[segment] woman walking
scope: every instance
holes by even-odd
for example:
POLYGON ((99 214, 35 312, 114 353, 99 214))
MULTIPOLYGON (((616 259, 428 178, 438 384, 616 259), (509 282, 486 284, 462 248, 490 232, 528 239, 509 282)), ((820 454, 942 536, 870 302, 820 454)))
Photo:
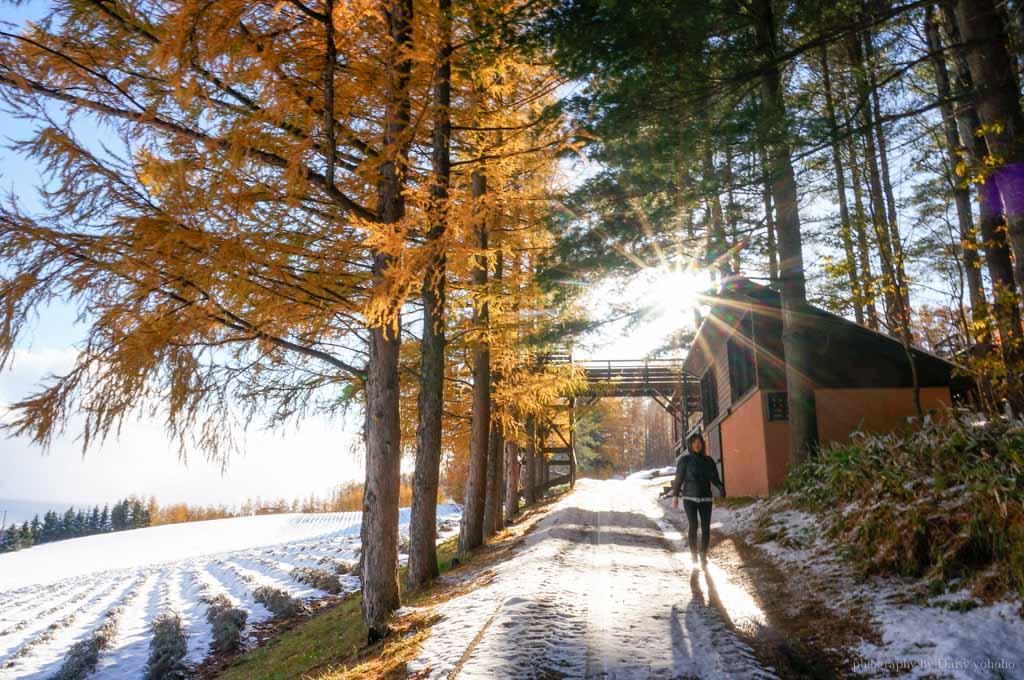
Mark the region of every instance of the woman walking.
POLYGON ((697 545, 697 531, 699 518, 701 534, 699 557, 702 564, 706 564, 706 555, 710 539, 710 520, 712 509, 712 497, 711 484, 716 485, 724 495, 724 487, 720 479, 715 462, 707 455, 704 441, 700 433, 694 433, 687 439, 687 453, 679 458, 673 485, 674 507, 678 508, 680 494, 683 498, 683 505, 688 521, 688 542, 692 560, 696 563, 698 558, 697 545))

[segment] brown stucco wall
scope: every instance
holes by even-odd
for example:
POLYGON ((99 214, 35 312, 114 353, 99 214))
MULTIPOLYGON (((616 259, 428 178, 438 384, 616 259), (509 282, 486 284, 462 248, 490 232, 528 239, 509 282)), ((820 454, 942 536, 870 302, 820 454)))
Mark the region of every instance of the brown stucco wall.
MULTIPOLYGON (((916 415, 912 388, 844 388, 840 389, 816 389, 815 393, 819 439, 821 443, 849 441, 849 434, 856 430, 876 432, 889 432, 903 425, 907 417, 916 415)), ((949 387, 928 387, 921 389, 921 403, 924 410, 946 408, 952 403, 949 387)))
POLYGON ((769 489, 768 458, 765 448, 765 437, 762 392, 756 391, 750 397, 743 401, 727 416, 721 421, 722 451, 726 493, 730 496, 766 496, 769 489))
MULTIPOLYGON (((732 496, 764 496, 782 484, 789 469, 789 421, 768 421, 763 390, 757 390, 721 421, 723 466, 727 495, 732 496)), ((821 443, 848 441, 850 433, 858 429, 876 432, 887 432, 902 426, 907 418, 916 414, 912 388, 845 388, 815 390, 819 436, 821 443)), ((922 409, 942 409, 951 403, 950 390, 944 386, 921 389, 922 409)))

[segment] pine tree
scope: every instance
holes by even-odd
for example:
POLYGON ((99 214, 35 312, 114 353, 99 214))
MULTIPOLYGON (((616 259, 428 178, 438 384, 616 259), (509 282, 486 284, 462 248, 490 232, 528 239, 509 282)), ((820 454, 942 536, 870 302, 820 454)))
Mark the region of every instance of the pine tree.
POLYGON ((32 530, 28 521, 24 521, 19 532, 19 543, 21 548, 31 547, 33 544, 33 537, 32 530))
POLYGON ((42 530, 42 542, 48 542, 60 539, 60 524, 59 519, 55 511, 49 510, 44 514, 44 518, 42 530))
POLYGON ((123 500, 116 503, 111 511, 110 516, 111 530, 116 532, 128 528, 129 518, 129 510, 127 500, 123 500))
POLYGON ((4 552, 12 552, 18 550, 20 547, 20 534, 19 529, 14 525, 12 525, 7 527, 7 528, 2 536, 2 547, 4 552))
POLYGON ((58 538, 62 539, 66 539, 75 537, 75 528, 76 514, 73 507, 69 507, 65 512, 61 521, 58 538))

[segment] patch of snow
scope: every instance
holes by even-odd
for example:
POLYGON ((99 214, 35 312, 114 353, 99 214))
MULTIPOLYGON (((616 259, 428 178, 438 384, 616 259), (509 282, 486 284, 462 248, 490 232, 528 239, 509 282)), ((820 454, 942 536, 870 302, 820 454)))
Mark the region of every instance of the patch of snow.
POLYGON ((204 659, 213 639, 212 630, 205 618, 206 607, 202 603, 200 599, 201 594, 200 581, 193 567, 189 565, 187 569, 180 569, 169 583, 166 607, 180 616, 183 629, 187 636, 187 651, 184 660, 186 664, 198 664, 204 659))
POLYGON ((854 605, 862 607, 876 624, 882 641, 880 645, 864 640, 856 650, 864 662, 855 665, 854 670, 869 677, 929 678, 934 677, 970 679, 1024 677, 1024 619, 1020 614, 1022 604, 1017 598, 962 611, 949 606, 972 599, 964 592, 947 594, 933 599, 930 604, 914 603, 908 595, 909 588, 918 584, 907 579, 875 576, 866 580, 857 577, 850 566, 839 558, 835 546, 822 534, 823 520, 812 513, 786 508, 784 497, 755 502, 740 509, 716 508, 717 528, 725 533, 745 534, 759 525, 776 538, 756 546, 795 573, 806 572, 827 585, 833 598, 828 604, 840 612, 854 605))
POLYGON ((166 572, 154 572, 147 578, 138 591, 125 606, 119 617, 117 636, 111 645, 101 653, 96 673, 90 676, 90 680, 120 680, 126 678, 144 678, 149 656, 149 644, 152 634, 150 624, 160 612, 162 582, 166 577, 166 572))
POLYGON ((880 646, 864 642, 858 650, 866 662, 856 670, 884 677, 893 677, 903 671, 900 677, 922 678, 936 676, 966 678, 1022 677, 1024 673, 1024 624, 1018 612, 1020 603, 1002 602, 965 611, 956 611, 941 607, 888 603, 885 596, 894 594, 891 584, 881 583, 870 596, 872 614, 880 625, 883 641, 880 646))
POLYGON ((676 471, 675 466, 667 466, 667 467, 638 471, 626 476, 625 480, 648 480, 668 476, 674 476, 676 471))

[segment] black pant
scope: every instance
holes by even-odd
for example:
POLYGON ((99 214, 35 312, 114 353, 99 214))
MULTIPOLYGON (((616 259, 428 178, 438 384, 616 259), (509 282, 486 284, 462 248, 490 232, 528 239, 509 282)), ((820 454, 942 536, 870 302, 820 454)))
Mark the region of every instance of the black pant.
POLYGON ((688 542, 691 553, 695 553, 697 549, 697 521, 699 515, 701 534, 701 553, 707 553, 710 537, 710 521, 712 509, 712 501, 699 502, 683 499, 683 506, 688 522, 688 542))

